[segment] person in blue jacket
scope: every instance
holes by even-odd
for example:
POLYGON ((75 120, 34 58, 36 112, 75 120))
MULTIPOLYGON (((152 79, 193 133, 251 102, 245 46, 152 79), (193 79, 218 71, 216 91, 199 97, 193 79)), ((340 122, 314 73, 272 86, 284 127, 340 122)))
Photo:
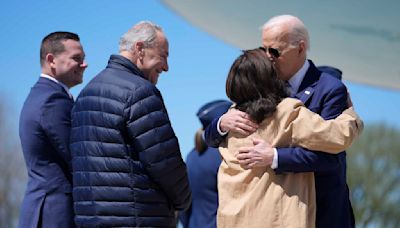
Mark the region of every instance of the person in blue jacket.
POLYGON ((185 228, 195 228, 199 227, 206 228, 216 228, 216 218, 218 206, 217 174, 221 162, 221 158, 218 149, 207 146, 204 140, 204 129, 210 124, 212 120, 220 116, 226 112, 232 104, 230 101, 224 100, 215 100, 205 104, 198 110, 197 115, 202 125, 202 127, 195 133, 195 146, 188 155, 186 162, 192 194, 192 202, 190 208, 180 214, 180 220, 185 228))
MULTIPOLYGON (((310 45, 309 37, 307 29, 301 20, 291 15, 280 15, 272 18, 263 25, 262 42, 268 56, 272 62, 279 78, 286 81, 291 96, 302 101, 307 108, 318 114, 325 119, 333 119, 342 113, 347 107, 348 94, 345 85, 335 75, 342 75, 335 71, 333 76, 329 73, 319 71, 312 61, 307 59, 307 51, 310 45)), ((265 141, 256 145, 251 149, 247 150, 247 155, 237 159, 248 168, 255 166, 271 166, 277 173, 286 172, 314 172, 315 178, 316 202, 317 206, 316 223, 316 228, 328 228, 332 227, 345 228, 355 226, 354 216, 349 196, 349 191, 346 181, 346 152, 335 155, 305 149, 299 147, 273 148, 267 143, 269 139, 265 141)), ((236 109, 231 109, 227 113, 214 120, 205 131, 206 142, 211 146, 217 147, 228 131, 234 131, 248 136, 259 127, 249 119, 248 115, 236 109)))
POLYGON ((72 183, 72 178, 70 166, 71 157, 69 149, 70 122, 70 115, 73 104, 73 98, 69 91, 70 88, 82 82, 83 73, 87 66, 83 49, 78 35, 70 32, 55 32, 45 36, 41 43, 40 54, 41 74, 38 80, 31 90, 23 106, 20 117, 19 132, 24 157, 28 173, 28 183, 20 211, 19 227, 23 228, 34 227, 74 227, 71 187, 72 183))
POLYGON ((174 212, 189 208, 191 200, 191 193, 185 164, 182 159, 177 138, 174 132, 161 94, 156 85, 159 75, 169 69, 168 64, 169 47, 167 39, 161 27, 151 22, 142 21, 136 24, 121 37, 119 44, 119 54, 111 56, 105 69, 98 74, 83 88, 72 110, 72 123, 70 147, 72 155, 74 209, 76 225, 82 227, 175 227, 177 220, 174 212))

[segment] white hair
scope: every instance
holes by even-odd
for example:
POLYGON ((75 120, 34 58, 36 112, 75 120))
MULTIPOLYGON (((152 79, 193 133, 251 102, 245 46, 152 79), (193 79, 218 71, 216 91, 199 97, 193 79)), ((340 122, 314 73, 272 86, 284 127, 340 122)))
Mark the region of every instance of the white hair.
POLYGON ((119 50, 120 52, 125 51, 131 51, 133 46, 139 41, 144 42, 145 47, 152 47, 154 46, 156 42, 157 32, 163 32, 161 27, 149 21, 141 21, 135 25, 125 33, 121 36, 119 43, 119 50))
POLYGON ((290 15, 281 15, 273 17, 266 22, 262 27, 263 30, 268 29, 270 29, 276 27, 288 26, 288 33, 289 41, 290 45, 297 45, 302 39, 305 43, 306 49, 309 50, 310 48, 310 43, 308 31, 306 27, 302 21, 298 18, 294 16, 290 15))

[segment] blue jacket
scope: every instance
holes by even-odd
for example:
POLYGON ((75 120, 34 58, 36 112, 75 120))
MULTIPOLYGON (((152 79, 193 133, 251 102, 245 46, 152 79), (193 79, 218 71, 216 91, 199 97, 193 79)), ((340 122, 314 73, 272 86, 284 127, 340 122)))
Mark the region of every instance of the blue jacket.
POLYGON ((221 161, 221 156, 217 148, 208 147, 204 152, 200 153, 197 150, 193 149, 189 154, 186 161, 188 171, 189 179, 193 197, 191 207, 186 211, 182 213, 180 217, 182 223, 185 228, 195 228, 199 227, 204 228, 216 228, 216 218, 218 206, 217 174, 221 161))
POLYGON ((70 121, 70 114, 73 102, 62 86, 46 78, 40 77, 38 81, 32 88, 23 106, 20 117, 19 133, 28 174, 28 183, 20 212, 19 227, 37 227, 40 222, 43 227, 73 227, 73 215, 71 190, 72 176, 68 165, 71 159, 69 149, 70 121))
MULTIPOLYGON (((343 228, 355 226, 354 216, 349 198, 349 191, 346 182, 346 152, 335 155, 314 151, 309 151, 305 149, 297 147, 291 148, 278 148, 278 165, 277 172, 315 172, 316 201, 317 205, 316 228, 343 228)), ((319 114, 325 119, 331 119, 336 117, 346 109, 347 105, 347 90, 344 84, 338 79, 326 73, 321 73, 310 60, 310 66, 300 86, 299 91, 295 96, 303 102, 307 108, 314 112, 319 114)), ((218 146, 223 139, 216 130, 217 118, 205 131, 206 142, 210 145, 214 146, 218 146)))
POLYGON ((135 227, 175 227, 176 220, 173 211, 187 209, 191 200, 191 194, 185 164, 182 159, 177 139, 172 128, 159 90, 145 78, 141 71, 129 60, 119 55, 112 55, 105 70, 99 73, 81 92, 75 104, 72 113, 71 148, 73 171, 73 191, 75 215, 75 221, 78 226, 101 226, 110 227, 114 226, 135 227))

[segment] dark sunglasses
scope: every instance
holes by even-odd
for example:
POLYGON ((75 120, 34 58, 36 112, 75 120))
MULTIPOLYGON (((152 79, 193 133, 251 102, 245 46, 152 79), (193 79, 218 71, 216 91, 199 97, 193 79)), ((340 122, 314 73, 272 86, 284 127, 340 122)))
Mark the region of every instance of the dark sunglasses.
POLYGON ((280 54, 279 50, 278 50, 274 48, 270 48, 272 47, 267 48, 267 49, 263 47, 260 47, 260 49, 266 52, 267 52, 275 58, 279 58, 281 54, 280 54))

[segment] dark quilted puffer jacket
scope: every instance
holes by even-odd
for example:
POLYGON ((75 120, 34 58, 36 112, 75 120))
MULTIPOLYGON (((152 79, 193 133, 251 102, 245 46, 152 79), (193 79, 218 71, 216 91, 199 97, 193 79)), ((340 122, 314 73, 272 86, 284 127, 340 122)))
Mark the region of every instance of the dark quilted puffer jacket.
POLYGON ((175 221, 174 211, 186 209, 190 204, 191 196, 185 164, 182 159, 177 139, 171 125, 159 90, 148 81, 144 77, 140 70, 130 60, 118 55, 112 55, 106 69, 99 73, 81 92, 72 111, 71 149, 72 155, 73 177, 73 192, 75 216, 75 222, 80 227, 175 227, 175 221))

